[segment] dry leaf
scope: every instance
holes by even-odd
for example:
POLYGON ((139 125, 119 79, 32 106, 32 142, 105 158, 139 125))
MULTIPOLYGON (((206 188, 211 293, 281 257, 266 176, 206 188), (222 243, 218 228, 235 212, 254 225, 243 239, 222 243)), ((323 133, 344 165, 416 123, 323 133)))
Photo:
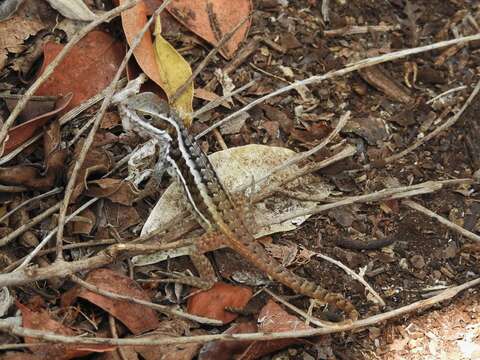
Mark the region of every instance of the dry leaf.
POLYGON ((28 47, 23 43, 26 39, 35 34, 49 25, 47 21, 45 21, 45 12, 52 9, 42 1, 34 0, 25 0, 19 7, 15 14, 7 20, 0 22, 0 71, 5 67, 7 61, 8 53, 18 54, 23 52, 28 47))
MULTIPOLYGON (((107 151, 100 147, 94 142, 88 151, 84 162, 78 173, 77 179, 71 199, 72 204, 85 189, 85 185, 89 176, 94 173, 104 174, 110 170, 113 164, 113 160, 111 156, 107 151)), ((84 143, 84 139, 80 139, 77 143, 74 152, 74 157, 72 162, 69 167, 67 175, 69 178, 73 171, 75 164, 75 159, 77 159, 82 149, 84 143)))
MULTIPOLYGON (((107 345, 74 345, 52 344, 47 347, 32 347, 31 350, 35 355, 39 355, 43 359, 52 359, 63 360, 72 359, 83 356, 93 352, 99 352, 112 351, 116 347, 107 345)), ((22 323, 23 327, 31 329, 53 332, 60 335, 73 336, 77 336, 79 335, 72 329, 52 319, 48 313, 42 310, 38 312, 31 310, 26 306, 18 302, 16 304, 22 314, 22 323)), ((25 343, 34 344, 42 341, 42 339, 25 337, 25 343)))
MULTIPOLYGON (((203 345, 198 357, 198 360, 208 360, 212 359, 219 360, 230 360, 232 357, 237 356, 243 352, 252 342, 250 341, 212 341, 203 345)), ((242 323, 234 324, 227 329, 223 334, 228 334, 251 333, 257 332, 257 325, 253 322, 242 323)))
POLYGON ((85 193, 88 196, 95 197, 108 198, 110 201, 124 205, 131 206, 136 198, 138 193, 133 184, 128 181, 123 180, 119 179, 105 178, 89 182, 88 187, 85 193))
MULTIPOLYGON (((250 185, 253 181, 266 175, 274 168, 296 154, 291 150, 285 148, 253 144, 224 150, 208 156, 222 182, 231 193, 246 185, 250 185)), ((316 202, 304 201, 278 196, 274 196, 265 201, 258 203, 248 211, 253 211, 252 216, 257 221, 257 228, 251 230, 257 238, 274 233, 289 231, 294 229, 306 220, 308 216, 296 218, 277 225, 277 218, 296 211, 306 211, 316 206, 316 202)), ((146 234, 159 227, 164 226, 188 211, 188 204, 184 199, 183 189, 175 182, 164 193, 150 214, 142 230, 142 234, 146 234)), ((285 188, 300 195, 311 195, 318 199, 329 196, 330 192, 329 186, 320 181, 313 175, 308 175, 300 178, 288 184, 285 188)), ((150 264, 165 260, 166 258, 188 254, 188 247, 171 252, 165 251, 160 253, 134 257, 133 261, 138 266, 150 264)), ((280 181, 299 168, 295 165, 265 181, 267 186, 271 181, 280 181)))
POLYGON ((246 305, 252 296, 252 291, 250 288, 235 286, 229 284, 218 282, 211 289, 198 293, 189 298, 187 308, 189 313, 210 318, 219 320, 226 324, 238 317, 238 314, 226 311, 224 307, 229 307, 241 309, 246 305))
MULTIPOLYGON (((156 312, 152 309, 138 304, 108 298, 90 291, 80 286, 77 286, 62 296, 62 306, 69 306, 78 297, 85 299, 98 306, 108 312, 123 323, 132 333, 139 334, 157 328, 159 324, 156 312)), ((151 299, 143 289, 133 280, 126 276, 108 269, 98 269, 92 271, 86 276, 85 281, 103 290, 147 301, 151 301, 151 299)))
POLYGON ((51 118, 61 112, 68 107, 72 99, 72 94, 67 94, 67 95, 59 99, 56 104, 55 109, 34 118, 10 129, 8 133, 8 137, 5 146, 3 155, 7 154, 12 151, 35 135, 51 118))
MULTIPOLYGON (((235 28, 245 17, 249 16, 252 10, 252 5, 251 0, 238 0, 234 1, 214 0, 174 0, 166 8, 176 19, 193 32, 215 46, 219 43, 223 36, 235 28)), ((231 58, 241 43, 247 36, 250 25, 250 20, 243 24, 221 50, 221 53, 227 58, 231 58)))
MULTIPOLYGON (((173 96, 178 89, 183 85, 192 74, 191 68, 187 61, 176 51, 174 47, 161 36, 161 26, 160 17, 156 17, 154 50, 155 58, 157 63, 159 75, 162 83, 161 86, 169 99, 173 96)), ((169 105, 179 113, 180 118, 184 120, 185 126, 189 126, 191 122, 191 114, 193 111, 192 105, 193 99, 193 83, 192 81, 179 98, 169 105)))
MULTIPOLYGON (((158 85, 161 86, 161 81, 158 73, 158 69, 155 60, 153 45, 153 40, 150 32, 147 31, 136 48, 134 50, 134 56, 142 70, 146 75, 158 85)), ((147 9, 144 2, 142 1, 131 8, 121 13, 122 25, 128 44, 130 45, 135 37, 147 22, 147 9)), ((125 4, 127 0, 120 0, 121 5, 125 4)))
MULTIPOLYGON (((65 111, 72 109, 84 101, 100 92, 109 85, 115 74, 124 56, 124 46, 112 36, 102 31, 92 31, 79 41, 56 68, 53 73, 40 87, 36 94, 39 95, 60 95, 73 92, 73 99, 65 111)), ((40 75, 62 49, 64 45, 48 42, 45 46, 44 50, 45 58, 40 75)))

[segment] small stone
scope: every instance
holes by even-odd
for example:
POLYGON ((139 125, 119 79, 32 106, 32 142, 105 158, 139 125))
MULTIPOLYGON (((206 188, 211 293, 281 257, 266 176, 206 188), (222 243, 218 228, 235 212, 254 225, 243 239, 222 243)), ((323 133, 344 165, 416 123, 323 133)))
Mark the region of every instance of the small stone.
POLYGON ((445 250, 444 251, 444 258, 446 259, 450 259, 455 258, 458 250, 455 244, 449 244, 445 250))
POLYGON ((424 259, 421 255, 415 255, 410 258, 410 262, 414 268, 418 269, 422 269, 426 265, 424 259))

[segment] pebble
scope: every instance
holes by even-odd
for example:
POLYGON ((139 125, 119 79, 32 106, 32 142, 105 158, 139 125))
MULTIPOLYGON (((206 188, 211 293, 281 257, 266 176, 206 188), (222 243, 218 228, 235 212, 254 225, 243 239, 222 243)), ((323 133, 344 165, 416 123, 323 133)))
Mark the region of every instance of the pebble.
POLYGON ((426 264, 423 257, 420 255, 415 255, 410 258, 410 262, 414 268, 419 269, 420 269, 424 268, 426 264))

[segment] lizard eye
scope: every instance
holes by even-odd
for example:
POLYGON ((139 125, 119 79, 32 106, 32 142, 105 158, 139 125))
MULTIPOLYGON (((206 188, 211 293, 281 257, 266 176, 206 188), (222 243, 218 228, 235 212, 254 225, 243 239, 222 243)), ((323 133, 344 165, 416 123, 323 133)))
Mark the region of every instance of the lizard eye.
POLYGON ((148 114, 143 114, 143 116, 144 120, 148 120, 148 121, 152 120, 152 116, 148 114))

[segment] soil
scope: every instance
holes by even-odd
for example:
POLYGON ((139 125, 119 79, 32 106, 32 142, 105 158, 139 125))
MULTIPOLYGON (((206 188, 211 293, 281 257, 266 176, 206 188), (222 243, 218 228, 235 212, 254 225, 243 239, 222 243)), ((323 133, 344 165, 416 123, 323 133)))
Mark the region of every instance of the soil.
MULTIPOLYGON (((476 98, 454 125, 397 161, 386 163, 385 158, 406 148, 458 111, 473 89, 480 73, 480 42, 423 53, 373 68, 374 76, 384 76, 380 82, 372 81, 368 73, 356 72, 276 97, 249 111, 249 117, 239 133, 223 135, 224 142, 230 147, 254 143, 287 147, 296 151, 311 149, 334 129, 339 117, 347 111, 351 111, 351 120, 340 134, 343 142, 354 145, 358 152, 353 158, 337 163, 315 174, 331 184, 336 196, 350 196, 369 193, 387 187, 450 179, 471 178, 480 166, 480 120, 478 116, 480 97, 476 98), (431 103, 427 101, 442 93, 462 85, 466 87, 431 103)), ((464 36, 480 32, 480 3, 475 0, 414 1, 394 0, 329 0, 329 21, 322 13, 321 0, 255 0, 252 26, 247 41, 256 40, 252 54, 228 75, 238 87, 256 78, 256 85, 235 97, 236 108, 288 83, 340 68, 356 60, 453 38, 458 33, 464 36), (329 30, 369 25, 389 25, 389 30, 333 34, 329 30)), ((403 205, 399 199, 339 208, 312 217, 295 231, 273 236, 276 244, 295 244, 339 260, 357 272, 364 272, 366 281, 385 299, 386 307, 382 309, 367 298, 364 287, 334 265, 314 258, 294 268, 295 272, 349 298, 363 317, 403 306, 422 299, 436 291, 471 280, 480 274, 480 246, 426 216, 403 205), (360 244, 387 238, 389 246, 363 250, 348 248, 351 241, 360 244)), ((480 298, 478 289, 470 289, 446 303, 353 333, 336 334, 289 347, 263 359, 480 359, 480 298)), ((454 185, 428 195, 417 196, 411 199, 476 234, 480 231, 479 185, 454 185)), ((219 250, 211 257, 224 275, 247 265, 229 251, 219 250)), ((219 56, 203 70, 195 85, 200 88, 213 79, 215 69, 225 67, 228 61, 219 56)), ((288 289, 274 283, 271 288, 299 307, 308 309, 308 301, 292 294, 288 289)), ((134 205, 144 221, 159 194, 155 192, 134 205)), ((207 52, 206 47, 197 47, 182 53, 194 68, 207 52)), ((210 153, 222 149, 213 135, 208 135, 200 145, 210 153)), ((192 267, 186 259, 176 259, 165 265, 170 271, 192 267)), ((204 121, 220 119, 234 110, 216 108, 204 121)), ((335 153, 338 147, 330 146, 313 157, 319 162, 335 153)), ((166 36, 178 48, 182 48, 181 36, 166 36)), ((332 319, 337 315, 316 309, 315 315, 332 319)), ((207 126, 200 122, 193 124, 192 131, 200 131, 207 126)), ((131 229, 121 230, 122 237, 135 237, 131 229)), ((197 99, 193 107, 197 109, 204 103, 197 99)))

